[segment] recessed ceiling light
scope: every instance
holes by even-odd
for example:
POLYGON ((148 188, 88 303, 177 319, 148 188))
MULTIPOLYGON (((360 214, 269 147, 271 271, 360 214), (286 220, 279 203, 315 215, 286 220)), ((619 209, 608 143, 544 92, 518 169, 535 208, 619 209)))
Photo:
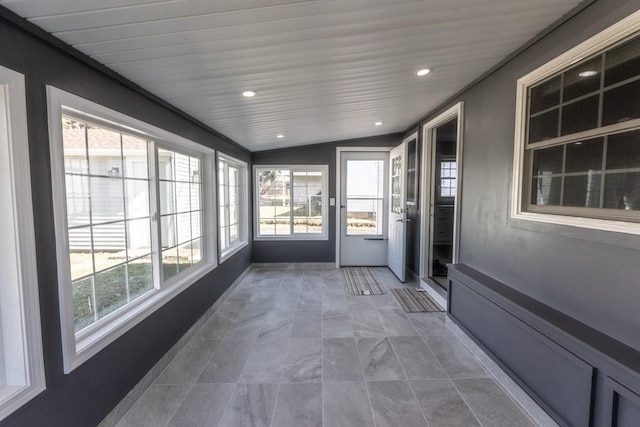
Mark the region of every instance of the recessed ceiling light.
POLYGON ((248 90, 250 91, 245 91, 241 94, 245 97, 253 97, 257 95, 257 93, 256 91, 248 90))
POLYGON ((595 75, 599 73, 598 72, 593 70, 589 70, 579 73, 580 78, 581 77, 590 77, 595 75))
POLYGON ((284 134, 279 134, 275 136, 277 137, 275 138, 282 139, 284 138, 284 134))
POLYGON ((373 124, 376 126, 381 126, 383 123, 384 122, 378 121, 373 124))
POLYGON ((424 76, 430 73, 431 70, 429 69, 420 69, 422 70, 418 70, 416 73, 417 76, 424 76))

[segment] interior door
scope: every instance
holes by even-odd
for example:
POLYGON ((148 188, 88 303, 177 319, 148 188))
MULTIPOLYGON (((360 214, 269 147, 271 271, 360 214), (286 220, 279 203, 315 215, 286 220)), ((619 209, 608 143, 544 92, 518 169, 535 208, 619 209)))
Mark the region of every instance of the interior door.
POLYGON ((389 151, 370 151, 366 152, 341 152, 340 159, 340 210, 340 266, 383 266, 387 265, 388 242, 387 238, 388 224, 388 175, 389 151))
POLYGON ((404 143, 393 149, 390 153, 391 176, 390 177, 390 202, 389 225, 388 262, 389 267, 402 283, 405 281, 406 267, 406 225, 407 221, 406 214, 406 200, 405 181, 407 149, 407 144, 404 143))

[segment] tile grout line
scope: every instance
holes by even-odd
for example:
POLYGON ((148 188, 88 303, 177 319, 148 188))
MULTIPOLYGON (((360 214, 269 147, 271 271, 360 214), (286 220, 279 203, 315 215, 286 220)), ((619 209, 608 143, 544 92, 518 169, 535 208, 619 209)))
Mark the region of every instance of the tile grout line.
POLYGON ((367 395, 367 398, 369 402, 369 407, 373 422, 374 427, 377 425, 370 394, 369 389, 368 382, 366 376, 364 372, 364 368, 357 343, 357 337, 354 337, 354 342, 356 349, 361 368, 361 370, 365 387, 365 391, 367 395))
POLYGON ((404 376, 406 381, 420 411, 427 426, 429 426, 429 422, 417 398, 417 396, 406 373, 405 369, 401 362, 393 345, 390 336, 387 339, 397 361, 402 370, 404 376))
POLYGON ((447 376, 447 378, 469 410, 474 417, 478 422, 480 426, 483 426, 475 412, 468 403, 466 399, 462 395, 456 385, 448 371, 444 367, 439 359, 435 354, 427 342, 425 338, 420 335, 420 337, 423 341, 428 349, 434 357, 443 370, 447 376))

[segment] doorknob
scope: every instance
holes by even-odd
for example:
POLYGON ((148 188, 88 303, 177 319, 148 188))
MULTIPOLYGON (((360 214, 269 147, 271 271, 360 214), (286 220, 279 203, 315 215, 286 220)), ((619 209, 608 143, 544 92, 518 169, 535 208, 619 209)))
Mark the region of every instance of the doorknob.
POLYGON ((395 222, 402 222, 406 223, 407 222, 411 222, 411 219, 399 219, 395 222))
POLYGON ((340 209, 341 208, 343 209, 347 207, 344 205, 340 205, 340 209))

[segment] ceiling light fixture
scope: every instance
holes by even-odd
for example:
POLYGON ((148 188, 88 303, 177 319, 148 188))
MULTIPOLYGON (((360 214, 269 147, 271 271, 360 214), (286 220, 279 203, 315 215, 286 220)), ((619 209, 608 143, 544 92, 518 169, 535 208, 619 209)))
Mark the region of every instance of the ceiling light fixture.
POLYGON ((418 70, 416 73, 417 76, 424 76, 430 73, 431 70, 429 69, 420 69, 422 70, 418 70))
POLYGON ((277 137, 275 138, 282 139, 284 138, 284 134, 279 134, 275 136, 277 137))
POLYGON ((247 98, 253 97, 257 95, 257 93, 256 91, 248 90, 250 91, 245 91, 241 94, 245 97, 249 97, 247 98))
POLYGON ((598 72, 593 70, 589 70, 579 73, 580 78, 581 77, 590 77, 595 75, 599 73, 598 72))
POLYGON ((373 124, 376 126, 380 126, 384 123, 382 121, 378 121, 373 124))

